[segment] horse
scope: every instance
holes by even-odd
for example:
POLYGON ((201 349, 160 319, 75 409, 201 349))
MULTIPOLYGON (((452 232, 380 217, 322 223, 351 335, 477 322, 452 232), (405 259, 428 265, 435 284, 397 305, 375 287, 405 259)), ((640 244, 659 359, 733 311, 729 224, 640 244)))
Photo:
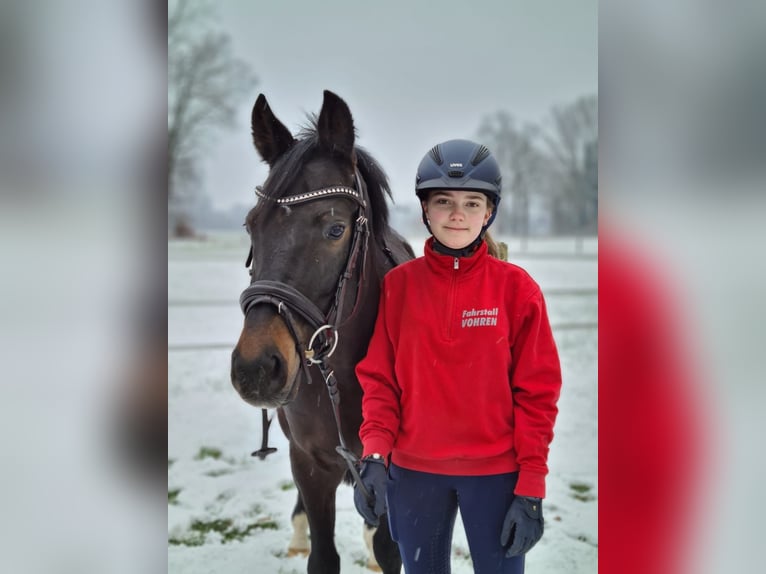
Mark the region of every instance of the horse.
MULTIPOLYGON (((245 225, 252 241, 248 261, 252 281, 239 298, 245 318, 243 329, 231 357, 231 382, 242 399, 255 407, 276 409, 278 421, 289 442, 289 456, 298 498, 293 514, 293 527, 299 529, 304 511, 310 535, 308 574, 338 574, 341 562, 334 543, 336 489, 344 479, 349 480, 362 449, 358 433, 362 420, 362 391, 355 374, 355 365, 364 357, 375 322, 382 278, 392 267, 415 256, 409 244, 389 226, 387 201, 391 195, 386 175, 369 153, 355 144, 355 127, 348 105, 334 93, 325 90, 320 114, 295 137, 275 116, 262 93, 258 96, 252 111, 252 135, 256 150, 270 168, 265 183, 255 190, 260 199, 247 215, 245 225)), ((365 524, 366 537, 384 574, 400 573, 402 562, 384 515, 377 530, 365 524)), ((300 539, 300 532, 295 531, 292 542, 300 539)))

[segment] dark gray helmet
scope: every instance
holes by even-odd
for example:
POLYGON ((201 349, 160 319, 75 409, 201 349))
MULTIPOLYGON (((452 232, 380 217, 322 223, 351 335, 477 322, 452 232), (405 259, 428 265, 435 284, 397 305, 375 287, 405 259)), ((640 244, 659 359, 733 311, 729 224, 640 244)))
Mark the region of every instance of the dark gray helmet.
POLYGON ((487 147, 473 141, 461 139, 455 139, 438 144, 431 149, 420 162, 416 177, 416 195, 423 201, 427 200, 429 192, 436 189, 467 190, 478 191, 486 195, 494 204, 494 210, 484 229, 488 228, 497 213, 501 197, 501 173, 498 163, 487 147))

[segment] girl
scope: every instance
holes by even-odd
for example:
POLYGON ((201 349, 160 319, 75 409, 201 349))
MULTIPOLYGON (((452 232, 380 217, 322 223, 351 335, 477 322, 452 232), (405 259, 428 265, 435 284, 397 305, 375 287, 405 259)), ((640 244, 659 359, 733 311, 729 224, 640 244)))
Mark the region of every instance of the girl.
POLYGON ((392 536, 398 543, 406 573, 449 573, 453 526, 459 509, 476 573, 523 573, 524 555, 543 534, 542 508, 549 444, 552 439, 561 382, 559 360, 540 288, 522 268, 489 256, 484 234, 497 214, 501 185, 499 165, 486 147, 467 140, 450 140, 432 148, 419 165, 415 186, 425 224, 432 236, 426 241, 424 256, 393 269, 384 279, 377 322, 366 356, 355 369, 364 392, 363 405, 361 481, 369 495, 367 499, 357 484, 354 504, 368 523, 376 525, 387 509, 392 536))

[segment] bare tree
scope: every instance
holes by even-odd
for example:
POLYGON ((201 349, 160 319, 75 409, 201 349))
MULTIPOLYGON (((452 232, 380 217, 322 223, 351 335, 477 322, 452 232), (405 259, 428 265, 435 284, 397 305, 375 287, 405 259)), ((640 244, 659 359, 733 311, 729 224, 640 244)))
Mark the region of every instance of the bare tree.
POLYGON ((498 217, 498 233, 509 231, 520 236, 522 240, 522 249, 526 249, 526 240, 530 231, 530 198, 540 187, 546 168, 547 159, 537 146, 538 131, 535 126, 527 125, 522 128, 517 127, 513 118, 508 112, 500 111, 492 116, 484 118, 478 133, 480 138, 491 148, 500 165, 503 176, 503 187, 510 192, 510 201, 501 202, 500 211, 502 217, 498 217))
POLYGON ((211 28, 212 16, 211 4, 200 0, 178 0, 169 4, 168 33, 168 201, 179 203, 184 195, 183 188, 189 189, 201 179, 200 155, 214 128, 232 125, 239 99, 251 90, 255 83, 255 78, 248 65, 232 56, 231 42, 229 35, 211 28))
POLYGON ((578 250, 581 246, 581 234, 595 232, 597 223, 597 190, 598 111, 598 97, 593 95, 580 98, 568 105, 554 107, 551 112, 550 120, 541 132, 541 137, 552 160, 559 177, 559 189, 554 216, 560 231, 570 231, 576 233, 578 238, 578 250))

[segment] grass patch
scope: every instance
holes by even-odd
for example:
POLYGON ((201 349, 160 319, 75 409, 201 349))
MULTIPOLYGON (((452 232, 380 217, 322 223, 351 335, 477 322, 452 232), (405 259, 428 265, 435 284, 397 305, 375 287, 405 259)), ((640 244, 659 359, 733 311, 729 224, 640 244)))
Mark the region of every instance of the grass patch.
POLYGON ((175 459, 172 459, 168 458, 168 469, 175 463, 175 459))
POLYGON ((195 520, 190 527, 190 531, 186 536, 180 537, 171 537, 169 540, 169 545, 199 546, 205 543, 208 534, 214 532, 220 534, 222 543, 225 544, 234 541, 240 541, 255 531, 265 529, 278 529, 278 524, 272 519, 267 517, 255 522, 248 524, 243 527, 235 526, 233 520, 227 518, 208 521, 195 520))
POLYGON ((294 482, 289 480, 285 480, 285 481, 280 482, 278 486, 279 486, 280 490, 284 491, 288 491, 294 489, 295 489, 295 484, 294 482))
POLYGON ((570 489, 578 493, 583 494, 589 492, 592 488, 591 486, 585 483, 570 483, 570 489))
POLYGON ((575 499, 583 502, 587 502, 595 500, 595 496, 594 496, 589 492, 592 490, 592 486, 585 483, 570 483, 570 489, 574 492, 570 495, 575 499))
POLYGON ((213 477, 217 477, 225 475, 230 474, 233 472, 231 469, 221 469, 217 470, 214 470, 204 473, 207 476, 213 477))
POLYGON ((582 495, 584 494, 573 494, 572 497, 578 501, 587 502, 595 500, 595 496, 588 494, 582 495))
POLYGON ((179 489, 174 489, 168 490, 168 503, 169 505, 174 504, 172 505, 177 504, 177 498, 182 489, 178 488, 179 489))
POLYGON ((195 457, 195 460, 202 460, 206 458, 211 458, 217 460, 221 459, 222 455, 222 451, 220 449, 212 447, 208 447, 202 446, 199 451, 195 457))
POLYGON ((255 523, 248 526, 248 532, 255 529, 264 529, 277 530, 279 527, 276 521, 269 519, 265 519, 255 523))
POLYGON ((196 533, 183 538, 171 537, 168 541, 169 545, 174 546, 184 546, 191 547, 200 546, 204 544, 204 537, 196 533))

